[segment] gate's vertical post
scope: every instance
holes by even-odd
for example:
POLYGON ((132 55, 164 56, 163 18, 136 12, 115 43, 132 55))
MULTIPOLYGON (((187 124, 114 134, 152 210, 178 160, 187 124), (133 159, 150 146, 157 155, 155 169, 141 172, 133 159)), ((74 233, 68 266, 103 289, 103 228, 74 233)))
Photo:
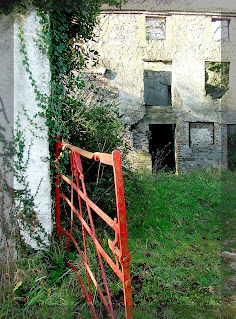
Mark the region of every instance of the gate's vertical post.
POLYGON ((120 247, 121 253, 120 260, 122 268, 122 271, 124 275, 123 281, 124 299, 126 315, 126 319, 133 319, 133 315, 132 294, 131 286, 130 273, 129 266, 131 258, 129 254, 128 247, 128 236, 126 218, 125 205, 124 192, 122 170, 122 163, 120 153, 119 151, 112 151, 113 166, 116 198, 117 214, 120 233, 120 247))
POLYGON ((60 192, 59 181, 60 183, 59 176, 59 149, 60 145, 59 141, 60 137, 58 136, 56 136, 56 172, 56 225, 58 238, 60 238, 60 192))

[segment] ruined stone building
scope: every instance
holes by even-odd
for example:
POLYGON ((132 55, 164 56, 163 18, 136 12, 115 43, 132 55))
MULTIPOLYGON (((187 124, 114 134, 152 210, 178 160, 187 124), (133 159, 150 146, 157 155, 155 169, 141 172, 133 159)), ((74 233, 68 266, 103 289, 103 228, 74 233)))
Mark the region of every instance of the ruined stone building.
POLYGON ((227 0, 224 8, 220 7, 220 1, 214 1, 206 8, 207 2, 195 1, 130 1, 121 9, 105 7, 100 16, 100 22, 94 47, 99 52, 100 60, 100 74, 96 85, 107 88, 116 95, 118 104, 125 123, 131 150, 130 157, 135 168, 156 169, 162 164, 177 172, 183 172, 214 167, 219 168, 227 168, 228 162, 227 140, 230 132, 235 130, 236 120, 235 112, 236 102, 236 7, 227 7, 227 0))

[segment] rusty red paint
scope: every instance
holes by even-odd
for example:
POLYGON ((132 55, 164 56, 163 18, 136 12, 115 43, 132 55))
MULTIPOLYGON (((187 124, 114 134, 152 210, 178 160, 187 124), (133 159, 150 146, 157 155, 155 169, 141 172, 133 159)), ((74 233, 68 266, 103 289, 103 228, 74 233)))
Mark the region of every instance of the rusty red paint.
POLYGON ((55 138, 57 139, 56 146, 56 181, 56 216, 56 225, 58 238, 60 238, 60 197, 59 180, 59 176, 58 172, 59 166, 59 149, 60 145, 59 141, 60 137, 58 136, 55 138))
POLYGON ((91 284, 93 282, 110 318, 115 319, 111 298, 105 273, 103 263, 103 258, 122 282, 123 286, 126 319, 133 319, 132 295, 129 265, 131 258, 128 249, 128 236, 126 218, 121 157, 119 151, 113 151, 112 154, 100 153, 92 153, 79 148, 64 142, 59 142, 59 137, 56 137, 57 140, 56 145, 56 224, 58 238, 63 233, 68 237, 67 250, 69 249, 70 243, 74 244, 82 260, 87 273, 87 288, 83 282, 75 267, 67 259, 67 264, 73 269, 80 283, 86 299, 90 308, 93 318, 97 318, 96 312, 92 301, 91 284), (117 218, 112 219, 88 198, 86 190, 82 165, 80 155, 85 157, 113 167, 117 214, 117 218), (115 238, 113 241, 109 239, 108 244, 115 258, 115 263, 105 251, 97 238, 91 210, 106 222, 115 231, 115 238), (105 290, 105 295, 102 291, 89 265, 86 236, 89 235, 92 239, 96 250, 102 277, 105 290), (71 179, 59 172, 59 155, 61 147, 70 149, 71 153, 71 179), (64 200, 69 206, 71 210, 71 222, 70 231, 63 229, 60 224, 60 199, 64 200), (84 251, 81 250, 73 235, 73 227, 75 227, 75 216, 81 225, 83 239, 84 251), (71 194, 70 199, 60 192, 60 179, 67 183, 71 188, 71 194), (87 216, 83 217, 82 200, 86 206, 87 216), (78 196, 78 210, 74 205, 74 195, 78 196), (85 221, 87 217, 89 224, 85 221))

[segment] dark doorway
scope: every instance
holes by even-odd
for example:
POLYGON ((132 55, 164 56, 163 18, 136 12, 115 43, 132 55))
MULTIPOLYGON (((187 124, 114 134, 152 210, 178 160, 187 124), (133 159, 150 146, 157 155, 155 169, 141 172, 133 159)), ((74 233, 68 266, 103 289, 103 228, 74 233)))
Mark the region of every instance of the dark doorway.
POLYGON ((175 171, 175 153, 174 149, 175 145, 175 124, 152 124, 148 126, 151 133, 151 138, 149 142, 149 151, 152 156, 152 164, 153 172, 157 171, 164 168, 175 171))

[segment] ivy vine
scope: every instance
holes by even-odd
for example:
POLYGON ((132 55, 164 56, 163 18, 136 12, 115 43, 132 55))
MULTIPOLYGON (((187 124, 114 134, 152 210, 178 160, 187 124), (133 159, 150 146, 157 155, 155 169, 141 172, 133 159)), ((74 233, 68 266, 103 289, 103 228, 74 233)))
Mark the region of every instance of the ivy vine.
MULTIPOLYGON (((109 0, 105 1, 97 0, 82 0, 78 1, 70 0, 8 0, 0 4, 0 13, 8 14, 13 11, 24 13, 32 6, 36 7, 40 22, 41 28, 34 40, 39 50, 48 57, 50 63, 51 77, 51 92, 50 96, 41 93, 32 72, 26 46, 23 27, 19 27, 20 52, 22 53, 22 61, 28 74, 35 94, 35 98, 40 111, 34 115, 35 118, 39 116, 45 118, 45 123, 48 128, 48 137, 50 152, 51 178, 53 185, 54 181, 55 136, 59 135, 62 139, 89 150, 110 151, 122 143, 119 134, 122 128, 117 109, 105 100, 99 91, 93 85, 89 85, 81 75, 81 71, 86 65, 89 60, 95 66, 98 62, 98 52, 91 50, 85 50, 84 44, 88 41, 93 39, 93 34, 102 2, 111 5, 121 6, 122 1, 109 0), (87 90, 100 97, 96 100, 96 105, 87 106, 86 101, 87 90), (80 93, 85 90, 85 94, 80 93)), ((27 160, 23 163, 22 155, 25 150, 25 143, 23 134, 18 127, 15 137, 15 153, 18 159, 14 172, 19 178, 24 185, 24 191, 15 192, 16 199, 24 205, 21 211, 21 221, 34 227, 40 226, 36 217, 34 206, 34 199, 24 178, 25 169, 28 164, 27 160)), ((105 179, 105 174, 103 169, 100 178, 104 185, 111 179, 110 171, 105 179)), ((37 124, 24 112, 29 123, 37 128, 37 124)), ((96 183, 93 177, 89 186, 93 188, 96 183)), ((102 193, 103 187, 95 193, 102 193)), ((64 160, 66 164, 68 159, 65 155, 64 160)), ((94 175, 91 169, 90 176, 94 175)))

